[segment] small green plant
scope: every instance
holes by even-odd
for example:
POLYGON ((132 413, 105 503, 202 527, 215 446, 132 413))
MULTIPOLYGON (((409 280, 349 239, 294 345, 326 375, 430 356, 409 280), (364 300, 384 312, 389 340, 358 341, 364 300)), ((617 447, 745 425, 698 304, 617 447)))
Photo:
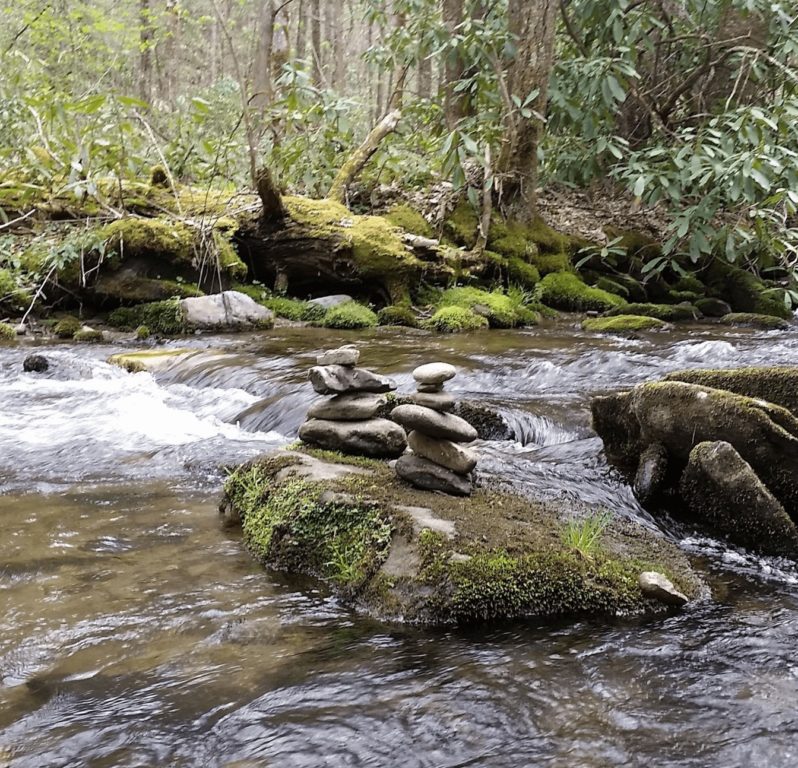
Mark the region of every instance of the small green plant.
POLYGON ((592 559, 593 555, 598 551, 601 537, 612 520, 612 513, 605 510, 591 514, 584 518, 576 520, 570 520, 566 525, 563 534, 563 542, 565 546, 577 552, 585 559, 592 559))

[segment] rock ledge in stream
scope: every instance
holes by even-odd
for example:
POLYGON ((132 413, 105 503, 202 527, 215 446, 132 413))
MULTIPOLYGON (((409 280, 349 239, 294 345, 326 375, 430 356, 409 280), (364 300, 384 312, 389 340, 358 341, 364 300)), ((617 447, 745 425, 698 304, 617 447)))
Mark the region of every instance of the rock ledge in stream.
POLYGON ((603 440, 608 460, 635 478, 634 490, 643 504, 656 497, 672 501, 671 512, 683 515, 686 508, 694 521, 718 535, 762 553, 798 557, 798 420, 794 414, 797 400, 798 368, 758 368, 733 371, 696 371, 673 373, 667 381, 639 384, 629 392, 594 398, 591 404, 594 428, 603 440), (773 400, 793 409, 793 411, 762 398, 771 393, 773 400))
POLYGON ((663 612, 669 607, 642 592, 639 579, 643 570, 654 569, 668 576, 677 591, 693 600, 706 591, 683 554, 665 538, 627 519, 613 520, 602 535, 601 547, 588 558, 564 545, 564 520, 597 511, 567 501, 541 502, 514 495, 476 488, 469 498, 436 495, 405 485, 384 462, 307 450, 280 451, 239 467, 229 477, 220 509, 228 523, 240 521, 246 547, 264 566, 289 574, 318 577, 344 602, 382 620, 441 625, 457 625, 529 617, 545 618, 634 615, 663 612))

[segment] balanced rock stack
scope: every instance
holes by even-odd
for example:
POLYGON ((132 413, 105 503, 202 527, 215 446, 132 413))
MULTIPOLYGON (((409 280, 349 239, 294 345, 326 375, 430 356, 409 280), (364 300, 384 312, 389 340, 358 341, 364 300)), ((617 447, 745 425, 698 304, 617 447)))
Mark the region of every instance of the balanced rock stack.
POLYGON ((455 405, 454 397, 444 390, 444 384, 456 375, 455 367, 444 363, 430 363, 416 368, 413 372, 418 391, 410 397, 413 403, 397 406, 391 413, 391 418, 408 431, 408 444, 412 451, 401 456, 396 463, 395 470, 400 477, 415 486, 427 490, 442 491, 451 495, 468 496, 472 490, 471 473, 477 462, 476 453, 462 445, 476 439, 477 433, 473 426, 463 419, 451 413, 455 405))
POLYGON ((392 458, 403 454, 407 444, 405 431, 393 421, 376 417, 377 412, 386 402, 385 393, 396 389, 396 384, 390 379, 357 367, 360 352, 352 344, 324 353, 317 358, 317 365, 309 370, 309 378, 315 392, 332 397, 314 403, 309 410, 306 421, 299 430, 299 437, 304 442, 324 449, 377 458, 392 458))

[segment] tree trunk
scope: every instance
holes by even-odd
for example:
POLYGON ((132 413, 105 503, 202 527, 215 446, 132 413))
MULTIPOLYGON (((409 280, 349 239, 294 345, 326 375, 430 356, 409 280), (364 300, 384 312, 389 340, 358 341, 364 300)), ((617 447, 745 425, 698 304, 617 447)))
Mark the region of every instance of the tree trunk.
POLYGON ((251 99, 252 106, 262 110, 271 102, 273 93, 272 68, 272 54, 275 25, 275 12, 273 0, 261 0, 261 4, 258 25, 258 40, 254 65, 253 88, 251 99))
POLYGON ((150 4, 150 0, 140 0, 139 5, 140 33, 140 69, 139 92, 142 100, 148 103, 152 100, 152 54, 151 50, 153 31, 150 4))
POLYGON ((310 11, 311 49, 313 80, 314 85, 318 88, 321 88, 323 81, 321 62, 321 25, 320 0, 310 0, 310 11))
MULTIPOLYGON (((444 72, 444 114, 448 130, 453 130, 463 115, 463 98, 453 90, 457 82, 462 77, 464 66, 461 58, 457 52, 450 51, 445 59, 444 72)), ((453 37, 456 29, 464 20, 463 0, 443 0, 442 13, 443 23, 449 38, 453 37)))
POLYGON ((306 54, 307 22, 307 14, 308 0, 299 0, 297 19, 296 46, 296 56, 298 60, 303 60, 306 54))
POLYGON ((538 114, 526 118, 512 105, 505 105, 506 136, 498 166, 502 181, 502 203, 507 217, 529 222, 536 215, 536 191, 538 175, 537 150, 544 126, 541 118, 545 116, 549 76, 553 65, 554 45, 558 7, 558 0, 510 0, 508 11, 509 29, 516 39, 516 51, 506 73, 507 92, 524 103, 533 92, 538 92, 528 106, 538 114))

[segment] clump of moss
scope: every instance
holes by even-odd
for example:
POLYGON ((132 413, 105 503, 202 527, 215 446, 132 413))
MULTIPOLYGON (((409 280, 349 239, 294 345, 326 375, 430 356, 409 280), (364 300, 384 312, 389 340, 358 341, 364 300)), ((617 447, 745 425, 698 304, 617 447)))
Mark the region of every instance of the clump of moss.
POLYGON ((94 343, 103 341, 104 336, 101 330, 94 329, 87 327, 83 327, 74 334, 73 339, 79 342, 85 342, 94 343))
POLYGON ((754 275, 744 270, 716 259, 710 266, 706 274, 706 280, 712 296, 726 300, 735 312, 765 315, 770 315, 784 319, 789 319, 792 313, 784 304, 782 291, 770 287, 754 275))
POLYGON ((788 330, 790 327, 790 323, 783 319, 769 314, 745 313, 738 312, 728 314, 720 318, 720 322, 726 325, 740 327, 748 327, 766 330, 788 330))
POLYGON ((644 316, 622 314, 617 316, 598 318, 590 318, 582 321, 582 328, 587 331, 599 333, 621 333, 652 330, 660 330, 667 327, 666 323, 656 318, 644 316))
POLYGON ((706 289, 705 284, 698 278, 694 275, 687 275, 681 276, 673 286, 673 290, 680 292, 691 292, 700 296, 704 296, 706 289))
POLYGON ((463 307, 487 318, 489 326, 496 328, 511 328, 522 324, 522 320, 528 319, 521 310, 522 305, 500 291, 489 292, 475 287, 460 287, 448 289, 440 297, 439 307, 452 306, 463 307))
POLYGON ((145 325, 139 325, 135 330, 135 336, 137 340, 144 340, 148 339, 151 335, 151 331, 149 327, 145 325))
POLYGON ((464 307, 456 306, 448 306, 438 310, 423 324, 424 328, 442 333, 452 333, 479 330, 488 327, 488 320, 464 307))
POLYGON ((419 327, 419 322, 417 316, 410 307, 401 305, 391 305, 380 310, 377 315, 379 325, 384 326, 400 326, 414 328, 419 327))
POLYGON ((65 316, 56 323, 53 328, 53 332, 59 339, 72 339, 78 331, 80 331, 82 325, 79 319, 73 316, 65 316))
POLYGON ((629 300, 629 288, 616 281, 605 276, 600 276, 595 282, 593 286, 597 288, 621 297, 622 298, 627 301, 629 300))
POLYGON ((281 296, 273 296, 260 302, 264 306, 273 311, 277 316, 294 321, 302 321, 309 322, 318 321, 324 318, 326 311, 324 308, 312 303, 281 296))
POLYGON ((423 215, 406 204, 402 203, 394 206, 384 214, 384 218, 397 227, 409 233, 428 238, 434 238, 434 232, 432 227, 423 215))
POLYGON ((451 242, 469 249, 473 249, 477 242, 479 230, 479 216, 468 199, 462 198, 451 213, 446 217, 443 227, 444 234, 451 242))
POLYGON ((613 308, 607 312, 607 316, 616 316, 622 314, 629 314, 649 317, 668 322, 688 321, 694 320, 700 316, 697 308, 691 305, 670 305, 643 303, 631 303, 619 308, 613 308))
POLYGON ((185 333, 187 329, 181 308, 179 298, 143 304, 132 307, 121 307, 113 311, 109 316, 108 321, 112 326, 125 330, 134 330, 140 326, 146 326, 152 333, 164 335, 177 335, 185 333))
POLYGON ((356 302, 350 301, 339 305, 328 310, 324 316, 322 323, 323 327, 338 329, 359 329, 376 327, 378 323, 377 315, 370 309, 356 302))
POLYGON ((623 306, 627 303, 620 297, 597 288, 587 286, 579 277, 572 273, 563 272, 547 274, 541 281, 536 290, 535 298, 545 304, 559 310, 582 312, 590 310, 604 311, 623 306))
POLYGON ((510 282, 520 285, 521 287, 530 289, 535 287, 541 278, 539 270, 534 266, 516 257, 510 257, 507 261, 507 274, 510 282))
POLYGON ((16 339, 16 332, 14 328, 10 325, 6 323, 0 323, 0 342, 4 341, 8 341, 16 339))
POLYGON ((160 164, 157 164, 152 167, 150 174, 150 184, 154 187, 169 187, 169 177, 164 167, 160 164))

